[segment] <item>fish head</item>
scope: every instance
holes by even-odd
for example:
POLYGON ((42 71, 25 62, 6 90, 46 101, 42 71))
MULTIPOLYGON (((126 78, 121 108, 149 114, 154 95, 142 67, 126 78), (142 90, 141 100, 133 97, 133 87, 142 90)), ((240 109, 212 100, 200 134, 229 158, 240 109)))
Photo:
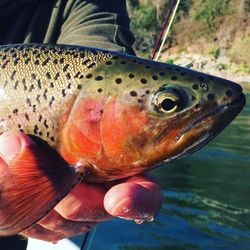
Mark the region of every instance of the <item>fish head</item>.
POLYGON ((90 167, 90 180, 109 180, 121 178, 133 175, 157 166, 163 161, 167 162, 171 160, 180 158, 192 153, 205 145, 210 141, 232 121, 242 109, 245 103, 245 98, 239 85, 233 82, 178 66, 161 63, 131 57, 116 56, 95 70, 89 80, 85 82, 84 89, 77 99, 68 119, 66 135, 67 152, 71 161, 83 165, 87 162, 90 167))

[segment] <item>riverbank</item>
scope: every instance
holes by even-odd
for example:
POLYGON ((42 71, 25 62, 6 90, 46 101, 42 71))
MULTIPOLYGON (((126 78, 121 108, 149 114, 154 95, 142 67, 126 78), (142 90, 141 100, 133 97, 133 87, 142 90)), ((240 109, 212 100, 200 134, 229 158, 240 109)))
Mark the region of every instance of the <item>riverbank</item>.
POLYGON ((246 84, 250 86, 250 73, 247 69, 242 66, 231 61, 229 57, 224 56, 220 56, 216 58, 212 55, 202 55, 188 50, 178 53, 176 48, 168 50, 161 55, 160 61, 173 63, 178 65, 191 67, 192 69, 204 72, 209 74, 214 75, 234 81, 245 85, 246 84))

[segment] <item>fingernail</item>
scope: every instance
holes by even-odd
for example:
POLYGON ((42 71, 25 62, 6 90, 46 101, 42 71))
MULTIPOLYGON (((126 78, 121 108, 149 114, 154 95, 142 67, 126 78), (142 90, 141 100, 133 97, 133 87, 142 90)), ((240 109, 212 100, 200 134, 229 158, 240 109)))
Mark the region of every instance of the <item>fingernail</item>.
POLYGON ((6 133, 0 136, 0 155, 5 162, 8 163, 21 151, 22 145, 21 141, 19 137, 16 133, 6 133))
POLYGON ((116 204, 112 210, 113 212, 114 213, 120 216, 123 216, 131 211, 134 207, 134 203, 133 199, 129 198, 126 198, 122 200, 117 204, 116 204))
POLYGON ((20 137, 19 133, 9 132, 5 133, 0 136, 0 156, 7 164, 21 152, 22 147, 27 146, 33 143, 33 142, 28 136, 20 137))

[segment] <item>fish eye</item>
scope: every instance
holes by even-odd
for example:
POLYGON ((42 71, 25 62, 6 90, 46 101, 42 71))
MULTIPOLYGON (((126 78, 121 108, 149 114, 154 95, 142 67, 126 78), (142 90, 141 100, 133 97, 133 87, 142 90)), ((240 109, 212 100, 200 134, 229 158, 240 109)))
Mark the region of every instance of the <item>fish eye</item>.
POLYGON ((175 96, 169 93, 165 93, 159 96, 157 101, 158 109, 161 112, 168 113, 166 114, 171 114, 175 112, 178 107, 178 100, 177 96, 175 96))
POLYGON ((156 113, 161 114, 170 115, 179 110, 180 110, 185 107, 187 103, 187 99, 186 94, 181 88, 165 85, 161 87, 155 93, 152 99, 152 103, 153 109, 156 113))

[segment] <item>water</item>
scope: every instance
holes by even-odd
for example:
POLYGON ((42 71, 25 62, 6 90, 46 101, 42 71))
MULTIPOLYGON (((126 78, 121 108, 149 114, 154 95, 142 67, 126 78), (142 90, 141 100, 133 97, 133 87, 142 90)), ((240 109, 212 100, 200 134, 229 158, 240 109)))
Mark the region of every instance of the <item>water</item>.
POLYGON ((153 222, 140 225, 122 220, 117 220, 101 224, 97 228, 91 243, 86 249, 91 250, 117 249, 122 250, 161 250, 165 249, 178 250, 250 250, 250 128, 250 90, 247 96, 247 106, 238 118, 220 135, 211 143, 203 149, 189 157, 170 164, 166 167, 159 168, 153 172, 162 187, 165 199, 161 212, 153 222))

